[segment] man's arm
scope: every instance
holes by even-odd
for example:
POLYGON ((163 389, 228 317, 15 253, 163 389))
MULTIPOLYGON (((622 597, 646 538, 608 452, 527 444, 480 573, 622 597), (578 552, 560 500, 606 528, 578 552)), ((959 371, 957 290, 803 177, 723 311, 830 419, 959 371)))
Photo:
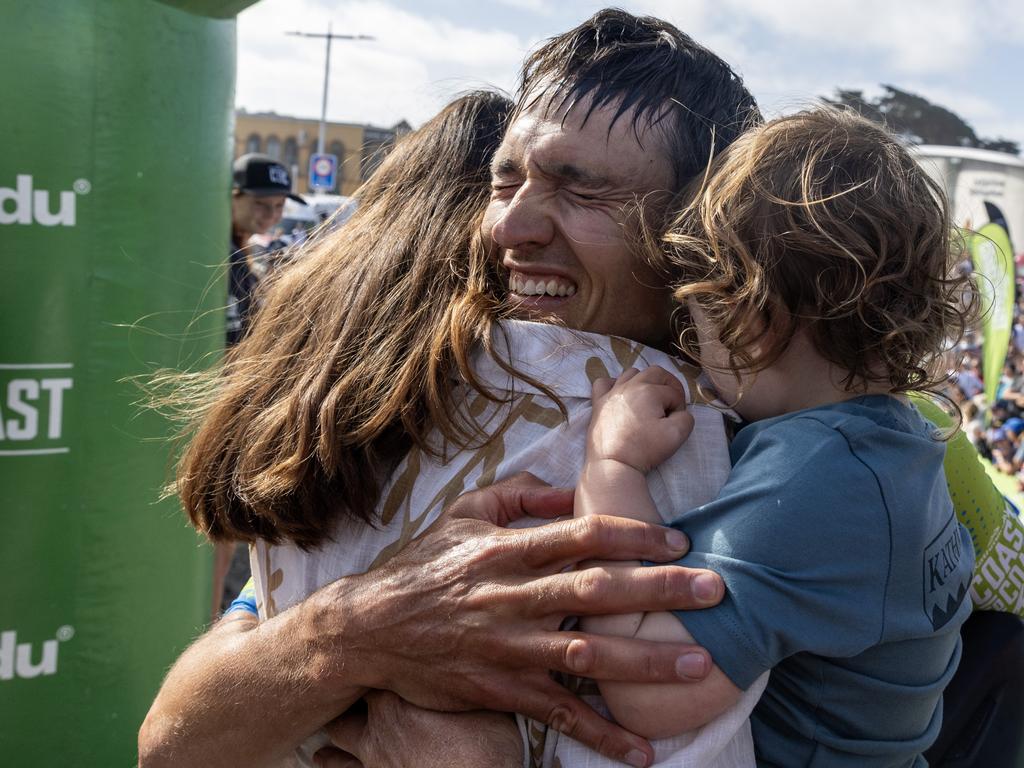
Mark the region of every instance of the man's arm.
POLYGON ((272 766, 337 713, 345 711, 366 689, 356 685, 333 687, 325 686, 322 652, 317 653, 318 639, 309 635, 324 607, 317 598, 313 598, 276 618, 273 624, 260 625, 253 615, 242 612, 229 613, 188 648, 171 668, 139 732, 139 763, 142 768, 191 765, 220 766, 272 766))
POLYGON ((193 645, 172 668, 140 732, 141 767, 173 765, 266 766, 341 713, 367 688, 389 689, 421 707, 450 710, 486 708, 519 712, 550 724, 610 756, 621 758, 635 749, 654 757, 646 741, 608 722, 551 679, 550 669, 604 679, 647 681, 700 679, 711 667, 705 651, 690 645, 654 643, 557 631, 564 616, 703 607, 719 602, 725 589, 716 574, 671 566, 562 572, 581 561, 619 557, 660 562, 677 559, 686 548, 685 536, 664 528, 618 518, 566 520, 535 528, 509 529, 504 526, 520 516, 557 517, 572 510, 572 492, 543 487, 534 477, 461 496, 434 525, 376 571, 336 581, 282 614, 254 627, 251 619, 226 618, 193 645))
POLYGON ((678 532, 625 519, 565 520, 534 528, 506 529, 508 522, 523 515, 557 517, 572 509, 572 492, 549 488, 533 477, 464 495, 425 532, 379 569, 336 581, 280 615, 254 627, 251 618, 226 618, 185 652, 169 674, 138 737, 141 767, 170 765, 255 766, 270 764, 322 725, 340 714, 367 688, 389 689, 422 707, 439 710, 492 709, 520 713, 548 723, 614 758, 639 750, 652 757, 647 741, 606 721, 550 678, 551 669, 602 679, 650 681, 699 679, 711 668, 706 651, 689 645, 651 643, 557 631, 565 615, 701 607, 719 602, 725 589, 716 574, 673 566, 561 571, 583 560, 623 557, 665 562, 679 557, 687 544, 678 532))
POLYGON ((334 746, 322 748, 314 756, 321 768, 406 768, 413 766, 422 768, 522 768, 524 744, 512 715, 486 711, 442 713, 415 707, 389 691, 373 691, 365 697, 365 708, 358 708, 327 725, 326 729, 334 746))

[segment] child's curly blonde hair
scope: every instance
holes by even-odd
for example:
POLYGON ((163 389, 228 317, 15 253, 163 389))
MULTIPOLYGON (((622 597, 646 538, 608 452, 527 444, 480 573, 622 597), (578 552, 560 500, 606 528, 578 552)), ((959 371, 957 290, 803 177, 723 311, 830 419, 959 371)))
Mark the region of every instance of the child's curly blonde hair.
MULTIPOLYGON (((706 174, 688 189, 688 204, 668 226, 661 245, 665 266, 678 282, 674 297, 684 305, 691 299, 703 310, 729 354, 732 374, 757 372, 777 361, 797 331, 806 327, 818 353, 846 373, 842 386, 853 392, 883 382, 892 392, 925 391, 946 378, 940 367, 941 353, 964 332, 972 308, 966 280, 953 269, 961 257, 961 239, 951 225, 943 191, 920 167, 903 144, 885 129, 849 111, 823 107, 780 118, 749 130, 711 162, 706 174)), ((684 326, 680 346, 699 360, 695 329, 684 326)))

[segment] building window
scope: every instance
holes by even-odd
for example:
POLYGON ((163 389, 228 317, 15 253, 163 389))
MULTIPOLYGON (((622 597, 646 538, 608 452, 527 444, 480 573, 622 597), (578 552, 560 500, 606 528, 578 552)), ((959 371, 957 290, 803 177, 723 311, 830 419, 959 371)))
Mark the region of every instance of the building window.
POLYGON ((284 143, 282 160, 291 173, 292 168, 298 164, 298 146, 294 137, 289 137, 284 143))
POLYGON ((275 160, 281 160, 281 144, 279 139, 274 135, 270 135, 266 141, 266 154, 275 160))
POLYGON ((332 191, 338 192, 345 177, 344 169, 345 153, 344 143, 338 141, 332 141, 329 147, 328 153, 336 156, 338 165, 335 188, 332 191))
POLYGON ((395 132, 391 130, 367 127, 364 131, 360 169, 361 180, 366 180, 376 169, 391 148, 396 138, 395 132))
POLYGON ((260 136, 254 132, 247 138, 245 146, 245 153, 256 153, 260 152, 261 145, 260 136))

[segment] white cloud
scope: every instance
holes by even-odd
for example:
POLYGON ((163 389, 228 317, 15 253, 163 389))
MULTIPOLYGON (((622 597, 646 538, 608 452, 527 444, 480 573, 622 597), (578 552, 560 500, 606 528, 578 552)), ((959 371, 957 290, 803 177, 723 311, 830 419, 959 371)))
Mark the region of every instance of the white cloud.
POLYGON ((553 11, 552 5, 546 0, 497 0, 501 4, 513 8, 545 16, 550 16, 553 11))
POLYGON ((666 18, 726 59, 742 76, 769 116, 802 108, 838 86, 874 91, 882 81, 921 95, 958 113, 984 137, 1003 135, 1013 138, 1024 136, 1020 128, 1022 119, 1009 116, 1007 101, 980 95, 971 75, 997 45, 1020 45, 1024 37, 1024 13, 996 0, 981 0, 971 3, 956 0, 744 0, 636 0, 628 9, 666 18))
POLYGON ((236 103, 252 111, 272 109, 285 114, 316 116, 320 110, 325 47, 324 40, 285 36, 286 31, 326 32, 328 20, 336 33, 374 35, 375 41, 337 41, 332 44, 328 119, 391 125, 404 117, 415 124, 427 119, 455 92, 487 83, 509 88, 529 43, 506 31, 473 29, 442 18, 417 15, 382 2, 367 0, 326 5, 315 0, 265 0, 239 15, 239 61, 236 103))
POLYGON ((397 9, 383 2, 365 1, 339 4, 335 17, 337 21, 354 29, 358 26, 371 28, 378 37, 375 47, 388 54, 415 57, 427 62, 441 62, 457 64, 470 69, 490 69, 508 64, 510 58, 515 61, 521 58, 520 41, 512 34, 501 31, 487 31, 460 26, 444 18, 421 16, 397 9))
MULTIPOLYGON (((870 89, 885 81, 922 95, 959 113, 983 135, 1023 138, 1021 111, 1008 99, 984 88, 991 76, 977 75, 995 45, 1019 49, 1024 36, 1024 15, 999 0, 715 0, 624 0, 622 4, 633 12, 664 17, 732 63, 769 114, 794 110, 839 86, 870 89)), ((323 70, 323 42, 284 36, 288 29, 323 31, 332 20, 335 32, 375 34, 374 42, 338 42, 333 46, 329 118, 389 125, 403 118, 419 125, 457 91, 490 83, 511 90, 523 56, 537 40, 570 28, 606 3, 576 0, 557 7, 546 0, 497 0, 525 12, 503 20, 507 27, 461 19, 449 2, 397 5, 405 0, 264 0, 239 15, 238 103, 252 110, 273 109, 284 114, 319 115, 323 70)))
POLYGON ((927 5, 889 0, 834 0, 828 3, 817 0, 790 0, 785 3, 769 0, 724 0, 733 14, 745 14, 779 36, 821 48, 871 55, 881 55, 899 72, 933 72, 962 66, 965 57, 972 56, 978 39, 975 33, 976 7, 957 0, 933 0, 927 5))
MULTIPOLYGON (((992 37, 992 25, 1002 18, 1020 30, 1024 25, 1019 14, 1008 13, 996 0, 980 0, 972 4, 959 0, 930 0, 926 3, 899 0, 724 0, 653 0, 634 4, 671 21, 729 60, 730 48, 737 48, 739 40, 750 38, 751 48, 767 32, 775 41, 804 47, 803 54, 813 50, 823 66, 827 67, 829 51, 880 58, 896 74, 917 74, 956 71, 982 52, 983 40, 992 37), (710 42, 711 35, 718 35, 722 41, 717 49, 710 42)), ((794 59, 806 59, 799 52, 794 51, 794 59)))

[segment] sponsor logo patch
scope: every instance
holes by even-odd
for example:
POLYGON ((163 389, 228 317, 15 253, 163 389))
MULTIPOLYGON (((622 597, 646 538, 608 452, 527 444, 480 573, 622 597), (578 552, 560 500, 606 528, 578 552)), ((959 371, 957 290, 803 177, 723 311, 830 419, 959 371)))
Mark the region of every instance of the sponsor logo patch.
POLYGON ((956 612, 968 591, 970 574, 958 566, 964 554, 960 530, 955 515, 951 515, 948 521, 940 532, 925 549, 923 559, 924 593, 923 608, 934 629, 938 630, 948 622, 956 612))

